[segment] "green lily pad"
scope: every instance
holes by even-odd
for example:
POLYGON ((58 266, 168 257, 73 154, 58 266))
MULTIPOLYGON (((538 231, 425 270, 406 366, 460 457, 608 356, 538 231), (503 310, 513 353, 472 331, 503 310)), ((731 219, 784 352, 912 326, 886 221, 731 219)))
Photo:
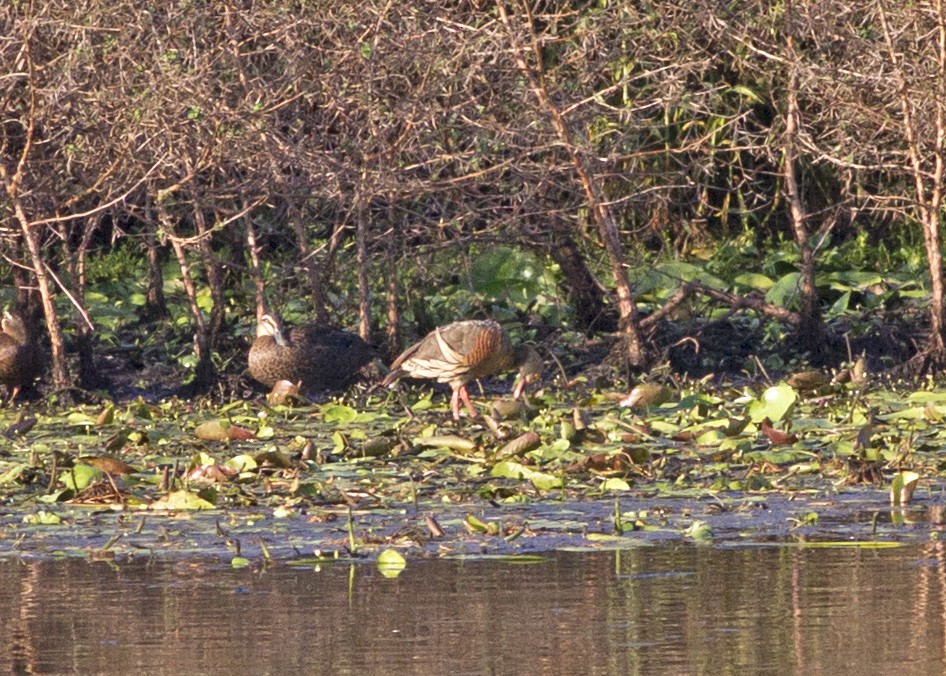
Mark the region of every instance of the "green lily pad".
POLYGON ((398 576, 406 567, 406 560, 399 552, 393 549, 386 549, 379 554, 377 561, 377 567, 384 577, 393 578, 398 576))
POLYGON ((765 417, 773 421, 780 421, 786 418, 791 412, 797 400, 797 393, 790 385, 783 384, 767 388, 758 400, 753 401, 749 404, 748 413, 753 423, 761 422, 765 417))
POLYGON ((151 508, 157 510, 203 510, 216 509, 215 505, 195 494, 184 490, 179 490, 170 493, 162 498, 152 503, 151 508))

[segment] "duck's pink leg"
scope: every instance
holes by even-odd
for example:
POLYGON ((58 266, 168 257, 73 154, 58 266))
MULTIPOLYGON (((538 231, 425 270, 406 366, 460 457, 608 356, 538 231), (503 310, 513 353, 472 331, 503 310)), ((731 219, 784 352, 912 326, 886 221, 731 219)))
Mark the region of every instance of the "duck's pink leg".
MULTIPOLYGON (((478 413, 471 403, 466 386, 464 385, 459 388, 459 395, 462 399, 466 406, 468 411, 469 411, 470 417, 474 418, 478 417, 478 413)), ((457 406, 456 417, 458 417, 459 411, 457 406)))
POLYGON ((460 420, 459 405, 459 389, 455 389, 452 394, 451 401, 451 409, 453 416, 455 420, 460 420))

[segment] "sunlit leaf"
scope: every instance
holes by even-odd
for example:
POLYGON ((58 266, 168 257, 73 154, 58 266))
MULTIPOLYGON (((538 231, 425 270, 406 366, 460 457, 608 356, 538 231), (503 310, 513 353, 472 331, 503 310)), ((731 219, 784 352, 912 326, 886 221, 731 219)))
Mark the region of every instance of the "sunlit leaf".
POLYGON ((602 485, 602 491, 629 491, 631 487, 628 482, 619 478, 613 477, 605 480, 602 485))
POLYGON ((384 577, 391 578, 397 577, 406 567, 406 560, 399 552, 393 549, 385 549, 378 555, 377 562, 377 567, 384 577))
POLYGON ((797 272, 791 272, 778 279, 766 294, 765 298, 767 302, 783 307, 790 307, 793 303, 791 302, 799 296, 800 274, 797 272))
POLYGON ((750 88, 744 85, 734 85, 727 90, 728 92, 738 94, 747 98, 756 103, 761 103, 762 101, 758 95, 750 88))
POLYGON ((909 504, 912 500, 912 497, 920 477, 918 473, 911 471, 902 471, 897 474, 892 481, 890 493, 890 503, 896 506, 909 504))
POLYGON ((89 465, 77 463, 71 468, 63 472, 60 478, 66 486, 76 492, 82 491, 86 488, 93 482, 103 476, 101 471, 89 465))
POLYGON ((541 490, 548 490, 563 487, 563 481, 561 477, 556 476, 537 471, 518 463, 510 461, 504 461, 496 464, 492 469, 491 475, 495 477, 500 477, 523 480, 529 480, 537 488, 541 490))
POLYGON ((685 535, 696 540, 710 540, 713 536, 712 529, 709 524, 704 521, 697 520, 692 523, 684 532, 685 535))
POLYGON ((258 466, 256 459, 252 456, 248 454, 241 454, 231 458, 224 463, 224 466, 237 472, 247 472, 256 470, 258 466))
POLYGON ((41 510, 35 513, 25 515, 22 519, 23 523, 34 525, 57 525, 61 524, 61 518, 57 514, 41 510))
POLYGON ((30 463, 20 463, 15 464, 0 475, 0 486, 15 482, 20 477, 22 473, 30 467, 30 463))
POLYGON ((792 410, 797 400, 797 395, 793 387, 786 384, 782 384, 766 389, 759 400, 751 402, 748 408, 748 413, 753 423, 760 423, 765 417, 773 421, 780 421, 787 417, 792 410))
POLYGON ((332 404, 321 407, 322 413, 326 423, 333 423, 348 424, 354 421, 358 416, 358 411, 351 407, 340 404, 332 404))
POLYGON ((185 490, 178 490, 171 493, 152 503, 151 508, 157 510, 203 510, 216 509, 215 505, 195 494, 185 490))
POLYGON ((774 281, 770 277, 758 273, 746 272, 736 276, 733 280, 736 285, 742 286, 762 292, 766 292, 774 285, 774 281))

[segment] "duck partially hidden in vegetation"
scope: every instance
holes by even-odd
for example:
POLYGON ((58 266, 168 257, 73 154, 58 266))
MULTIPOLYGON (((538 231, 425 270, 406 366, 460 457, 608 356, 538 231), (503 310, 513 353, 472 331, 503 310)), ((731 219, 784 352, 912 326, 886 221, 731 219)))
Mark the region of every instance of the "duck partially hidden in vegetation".
POLYGON ((273 387, 277 381, 286 380, 301 384, 302 391, 336 390, 345 389, 356 377, 360 369, 375 357, 375 350, 355 334, 315 324, 302 325, 293 329, 287 335, 283 333, 276 318, 269 313, 261 317, 257 325, 256 338, 250 350, 248 359, 250 375, 266 387, 273 387))
POLYGON ((12 403, 22 388, 30 384, 39 374, 42 367, 42 353, 31 339, 21 318, 5 310, 0 324, 0 383, 6 385, 11 394, 9 401, 12 403))
POLYGON ((478 414, 470 402, 466 384, 475 379, 518 368, 520 374, 513 393, 515 399, 520 397, 526 384, 540 379, 543 367, 541 359, 535 349, 527 345, 513 346, 505 330, 494 320, 464 320, 437 328, 423 339, 406 350, 392 363, 390 372, 381 384, 387 386, 406 376, 451 384, 452 391, 451 408, 454 419, 460 419, 459 404, 461 398, 472 418, 478 414))

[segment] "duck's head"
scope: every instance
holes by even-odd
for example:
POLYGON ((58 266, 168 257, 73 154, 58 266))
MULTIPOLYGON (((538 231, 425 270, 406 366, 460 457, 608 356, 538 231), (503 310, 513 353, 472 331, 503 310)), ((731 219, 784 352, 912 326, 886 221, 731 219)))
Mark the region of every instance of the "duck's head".
POLYGON ((256 333, 257 338, 267 336, 271 336, 278 345, 287 345, 278 322, 274 316, 269 314, 263 314, 260 318, 257 324, 256 333))
POLYGON ((517 380, 513 392, 513 396, 516 400, 521 396, 526 385, 536 382, 540 380, 544 369, 544 365, 538 352, 532 346, 526 345, 521 345, 516 348, 514 357, 516 365, 519 367, 517 380))

